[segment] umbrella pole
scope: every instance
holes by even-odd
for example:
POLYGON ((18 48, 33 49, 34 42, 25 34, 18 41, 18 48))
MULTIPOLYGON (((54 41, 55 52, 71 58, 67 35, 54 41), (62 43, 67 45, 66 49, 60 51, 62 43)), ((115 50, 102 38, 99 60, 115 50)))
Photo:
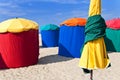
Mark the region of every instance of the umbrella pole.
POLYGON ((90 80, 93 80, 93 70, 91 70, 90 73, 90 80))

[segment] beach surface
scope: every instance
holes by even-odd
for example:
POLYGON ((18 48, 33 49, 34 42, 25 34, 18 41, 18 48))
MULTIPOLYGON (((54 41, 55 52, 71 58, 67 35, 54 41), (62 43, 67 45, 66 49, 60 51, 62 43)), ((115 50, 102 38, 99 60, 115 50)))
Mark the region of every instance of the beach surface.
MULTIPOLYGON (((0 72, 0 80, 90 80, 89 77, 91 75, 87 74, 84 74, 81 68, 79 66, 78 68, 79 58, 71 58, 60 56, 58 54, 58 47, 46 48, 42 48, 41 45, 41 38, 39 39, 40 43, 39 54, 40 52, 38 64, 29 66, 27 67, 16 68, 8 69, 1 69, 0 72)), ((111 63, 111 67, 106 69, 94 70, 93 73, 93 80, 119 80, 120 78, 120 53, 114 52, 108 52, 111 63)))

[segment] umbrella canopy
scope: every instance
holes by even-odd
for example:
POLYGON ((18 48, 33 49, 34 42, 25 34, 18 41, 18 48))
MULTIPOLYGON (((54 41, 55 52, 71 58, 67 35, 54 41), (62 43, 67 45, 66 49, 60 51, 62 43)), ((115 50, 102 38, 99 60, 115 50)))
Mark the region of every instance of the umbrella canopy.
POLYGON ((37 63, 38 62, 39 50, 39 41, 38 28, 38 24, 30 20, 29 20, 22 18, 13 18, 15 19, 11 19, 1 22, 0 25, 0 61, 1 59, 0 64, 0 68, 16 68, 26 66, 32 65, 37 63))
POLYGON ((57 25, 53 24, 48 24, 40 27, 41 33, 42 43, 42 47, 54 47, 58 46, 59 34, 59 27, 57 25))
POLYGON ((84 42, 84 37, 85 37, 84 33, 85 29, 86 19, 84 18, 72 18, 68 19, 64 21, 60 24, 61 28, 60 26, 59 42, 59 47, 58 54, 62 56, 75 58, 79 58, 81 56, 80 51, 81 48, 84 42))
POLYGON ((37 30, 38 28, 38 24, 36 22, 22 18, 12 18, 14 19, 9 19, 0 23, 0 33, 10 32, 13 33, 17 33, 30 30, 31 29, 33 29, 37 30))
POLYGON ((107 20, 106 23, 108 28, 115 29, 120 29, 120 18, 113 18, 115 19, 107 20))
POLYGON ((106 22, 107 26, 106 33, 105 41, 107 48, 108 51, 119 52, 120 52, 120 47, 119 49, 120 44, 120 40, 119 42, 120 36, 120 18, 114 18, 110 20, 107 20, 106 22))
POLYGON ((82 53, 79 64, 80 67, 90 70, 97 69, 102 69, 106 68, 109 65, 110 61, 106 52, 106 47, 104 42, 104 38, 106 25, 104 20, 100 14, 101 14, 101 0, 90 0, 90 3, 89 16, 87 20, 87 22, 85 28, 85 41, 84 46, 82 52, 82 53))
POLYGON ((59 27, 57 25, 51 24, 46 24, 48 25, 41 26, 40 29, 41 31, 46 30, 46 31, 49 30, 59 30, 59 27))
POLYGON ((61 25, 72 26, 85 26, 86 22, 86 19, 84 18, 73 18, 66 20, 59 25, 63 26, 61 25))

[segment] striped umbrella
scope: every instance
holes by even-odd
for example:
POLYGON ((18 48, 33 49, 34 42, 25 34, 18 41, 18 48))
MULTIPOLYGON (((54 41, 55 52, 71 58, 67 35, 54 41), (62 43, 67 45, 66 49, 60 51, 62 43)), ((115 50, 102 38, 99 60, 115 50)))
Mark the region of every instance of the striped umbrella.
POLYGON ((110 61, 107 54, 106 49, 105 43, 104 40, 106 26, 105 21, 102 17, 101 14, 101 0, 90 0, 89 16, 87 20, 87 22, 85 28, 85 42, 82 50, 82 54, 79 62, 79 66, 83 68, 85 70, 87 70, 91 72, 91 74, 90 79, 93 80, 92 78, 93 74, 93 70, 96 69, 103 69, 107 67, 110 63, 110 61))

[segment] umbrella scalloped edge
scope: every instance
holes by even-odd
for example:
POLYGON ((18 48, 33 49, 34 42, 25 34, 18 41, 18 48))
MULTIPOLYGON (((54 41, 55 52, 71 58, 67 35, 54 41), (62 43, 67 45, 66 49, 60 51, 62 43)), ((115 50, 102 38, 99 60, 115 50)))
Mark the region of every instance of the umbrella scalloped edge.
POLYGON ((35 22, 34 21, 22 18, 12 18, 14 19, 9 19, 4 21, 0 23, 0 33, 4 33, 8 32, 15 33, 19 33, 25 31, 34 30, 38 30, 38 24, 35 22))
POLYGON ((74 26, 85 26, 87 21, 85 18, 73 18, 66 20, 60 24, 60 26, 64 25, 73 27, 74 26))

